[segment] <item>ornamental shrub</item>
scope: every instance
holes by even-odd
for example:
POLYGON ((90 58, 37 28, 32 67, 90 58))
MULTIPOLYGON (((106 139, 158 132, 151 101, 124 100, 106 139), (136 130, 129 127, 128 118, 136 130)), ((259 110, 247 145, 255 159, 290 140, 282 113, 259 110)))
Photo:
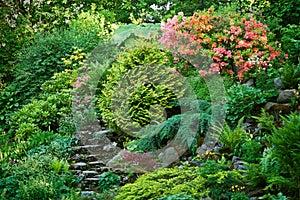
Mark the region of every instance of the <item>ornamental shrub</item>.
POLYGON ((250 87, 244 84, 236 84, 232 86, 227 90, 226 118, 232 122, 236 122, 239 119, 244 116, 248 118, 250 118, 253 111, 253 108, 267 102, 267 100, 265 96, 266 94, 262 90, 252 87, 250 87))
POLYGON ((167 57, 165 52, 152 44, 145 42, 141 42, 141 45, 137 48, 131 50, 120 56, 104 74, 103 78, 100 84, 101 93, 99 96, 98 105, 103 119, 107 120, 112 124, 114 124, 131 133, 138 130, 142 126, 150 124, 150 122, 157 123, 161 122, 166 118, 168 114, 163 112, 165 109, 175 107, 176 103, 176 99, 181 97, 185 91, 182 89, 183 81, 175 74, 171 68, 162 67, 166 62, 167 57))
POLYGON ((185 166, 181 168, 177 167, 171 168, 166 168, 160 169, 151 173, 145 174, 139 177, 134 183, 130 184, 126 184, 125 186, 121 187, 118 194, 115 198, 117 200, 139 200, 146 199, 153 200, 161 197, 175 195, 180 193, 184 193, 191 196, 196 199, 201 199, 208 196, 208 189, 203 187, 205 186, 203 184, 205 179, 200 176, 196 174, 196 167, 189 167, 185 166))
POLYGON ((27 139, 29 135, 43 131, 57 131, 59 123, 59 119, 63 119, 71 110, 72 98, 71 93, 72 87, 76 73, 71 70, 67 70, 60 73, 55 74, 52 78, 52 80, 47 81, 43 84, 41 88, 45 93, 41 94, 39 99, 33 99, 31 103, 25 105, 19 110, 15 112, 10 120, 10 132, 16 139, 21 140, 27 139))
MULTIPOLYGON (((276 63, 281 53, 278 46, 270 40, 271 34, 268 30, 266 25, 256 20, 252 15, 248 14, 242 15, 235 12, 232 8, 224 7, 223 11, 216 12, 211 8, 206 11, 196 12, 193 16, 187 17, 182 13, 175 15, 172 19, 168 19, 166 23, 162 23, 161 27, 163 35, 160 42, 170 49, 174 50, 175 53, 188 57, 192 60, 200 54, 211 57, 211 63, 206 66, 199 67, 199 73, 203 76, 209 73, 228 73, 238 77, 239 80, 243 80, 245 74, 256 68, 267 68, 276 63)), ((201 63, 194 63, 199 65, 201 63)))

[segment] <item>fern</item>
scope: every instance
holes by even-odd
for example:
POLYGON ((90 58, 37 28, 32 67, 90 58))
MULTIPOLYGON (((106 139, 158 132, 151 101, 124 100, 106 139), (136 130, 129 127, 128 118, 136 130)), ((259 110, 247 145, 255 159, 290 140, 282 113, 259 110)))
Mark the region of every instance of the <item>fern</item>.
POLYGON ((175 139, 176 141, 180 141, 182 146, 188 146, 188 148, 191 153, 195 153, 197 146, 197 141, 201 136, 205 136, 206 132, 208 131, 208 127, 211 119, 209 103, 204 101, 199 102, 199 106, 202 110, 198 113, 191 113, 187 112, 183 114, 175 115, 169 118, 164 122, 159 124, 145 127, 140 130, 135 134, 143 138, 129 144, 131 150, 145 152, 150 151, 154 151, 166 145, 170 140, 175 139))

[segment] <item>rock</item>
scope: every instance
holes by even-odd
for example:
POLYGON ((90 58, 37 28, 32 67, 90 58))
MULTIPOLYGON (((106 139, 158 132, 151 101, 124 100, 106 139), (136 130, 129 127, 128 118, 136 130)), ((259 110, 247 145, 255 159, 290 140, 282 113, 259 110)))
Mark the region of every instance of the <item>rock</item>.
POLYGON ((105 166, 105 163, 101 161, 92 161, 94 162, 89 162, 88 164, 89 166, 98 168, 99 167, 105 166))
POLYGON ((80 162, 78 163, 72 164, 70 167, 71 169, 80 170, 78 169, 83 170, 87 169, 87 164, 83 162, 80 162))
POLYGON ((85 177, 91 178, 98 174, 98 172, 94 171, 82 171, 82 173, 84 176, 85 177))
POLYGON ((274 81, 275 88, 279 89, 283 89, 284 87, 284 86, 281 79, 279 78, 275 78, 274 81))
POLYGON ((90 196, 95 194, 97 192, 91 191, 82 191, 81 194, 82 197, 86 196, 90 196))
POLYGON ((232 161, 230 168, 231 169, 242 170, 246 170, 249 169, 245 166, 244 165, 245 162, 240 158, 236 156, 233 156, 232 161))
POLYGON ((269 113, 275 116, 275 117, 279 117, 277 116, 284 114, 289 114, 291 110, 290 109, 290 104, 283 104, 271 102, 267 102, 269 103, 265 104, 264 109, 269 113))
POLYGON ((287 103, 291 102, 291 98, 294 97, 297 91, 294 89, 289 89, 287 90, 281 90, 279 94, 277 99, 277 103, 287 103))
POLYGON ((254 86, 254 80, 253 79, 249 79, 245 84, 246 86, 250 87, 254 86))
POLYGON ((175 148, 173 147, 168 147, 168 148, 164 150, 164 151, 160 153, 158 157, 162 160, 163 166, 167 166, 179 160, 179 156, 175 148))

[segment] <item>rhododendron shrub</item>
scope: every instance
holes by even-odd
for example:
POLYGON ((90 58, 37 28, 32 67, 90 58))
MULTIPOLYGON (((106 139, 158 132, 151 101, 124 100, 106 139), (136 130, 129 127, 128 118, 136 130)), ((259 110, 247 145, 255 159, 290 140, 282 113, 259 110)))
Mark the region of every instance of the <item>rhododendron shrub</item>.
POLYGON ((159 41, 174 53, 177 57, 179 55, 193 59, 191 63, 199 69, 199 75, 204 76, 208 73, 212 74, 221 73, 229 73, 238 77, 239 81, 243 80, 245 74, 256 69, 265 69, 272 65, 272 62, 281 58, 278 43, 268 40, 271 35, 266 25, 257 21, 251 14, 243 16, 233 12, 229 12, 225 15, 214 12, 212 8, 207 11, 197 12, 192 16, 188 17, 181 13, 162 23, 161 27, 162 31, 162 36, 159 41), (204 63, 192 63, 198 60, 194 58, 205 55, 211 57, 211 62, 205 66, 200 66, 204 63))

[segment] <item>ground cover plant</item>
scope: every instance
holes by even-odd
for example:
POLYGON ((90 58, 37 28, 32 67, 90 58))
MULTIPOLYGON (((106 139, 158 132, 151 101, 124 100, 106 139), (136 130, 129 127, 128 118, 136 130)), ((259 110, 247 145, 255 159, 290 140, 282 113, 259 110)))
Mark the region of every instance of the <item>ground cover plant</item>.
MULTIPOLYGON (((60 199, 64 200, 97 199, 152 199, 156 200, 177 199, 195 199, 210 198, 214 200, 233 199, 268 199, 279 200, 300 198, 300 174, 299 170, 300 144, 300 108, 299 19, 299 0, 263 1, 242 0, 238 1, 184 1, 176 0, 156 2, 152 0, 134 1, 67 1, 35 1, 1 1, 0 60, 0 200, 60 199), (79 149, 80 139, 79 132, 94 128, 99 131, 99 121, 111 129, 106 135, 113 145, 121 148, 119 163, 114 163, 117 168, 108 168, 109 163, 87 161, 85 166, 100 165, 95 183, 94 193, 86 193, 85 176, 78 175, 78 169, 74 170, 74 163, 82 157, 91 155, 78 155, 74 149, 79 149), (208 79, 212 75, 219 75, 227 97, 216 106, 208 79), (162 167, 158 164, 176 155, 181 142, 186 148, 168 167, 162 167), (220 125, 215 113, 218 106, 222 108, 224 123, 220 125), (211 147, 205 141, 211 137, 216 139, 211 147), (174 146, 170 146, 174 140, 180 142, 174 146), (152 8, 155 2, 157 11, 152 8)), ((114 148, 105 145, 104 149, 114 148)))

